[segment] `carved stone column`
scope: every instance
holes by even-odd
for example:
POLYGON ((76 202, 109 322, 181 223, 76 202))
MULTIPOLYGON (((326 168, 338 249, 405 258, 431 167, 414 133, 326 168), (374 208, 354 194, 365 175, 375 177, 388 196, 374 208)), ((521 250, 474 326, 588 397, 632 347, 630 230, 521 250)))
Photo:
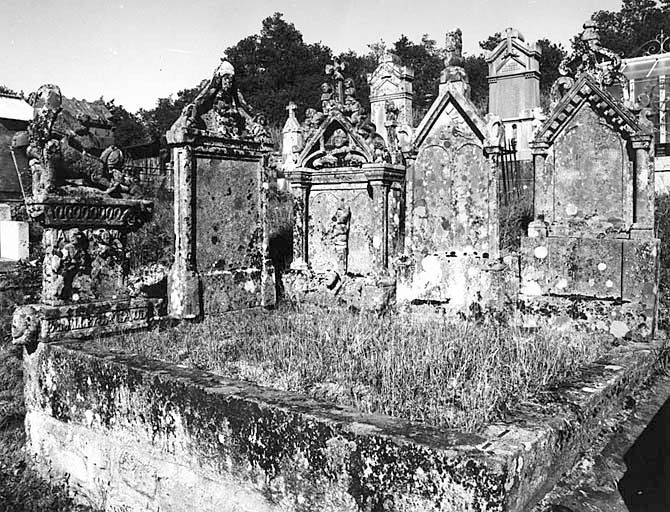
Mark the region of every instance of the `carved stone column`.
POLYGON ((498 258, 500 254, 500 227, 498 189, 498 182, 499 176, 498 167, 498 163, 502 148, 499 146, 486 146, 483 151, 487 157, 487 162, 489 166, 488 179, 488 189, 489 193, 488 202, 489 235, 488 250, 490 258, 498 258))
POLYGON ((632 238, 653 237, 654 223, 654 204, 655 200, 654 165, 653 158, 650 150, 653 143, 653 135, 639 134, 631 138, 632 147, 635 152, 635 190, 633 210, 634 216, 634 220, 631 234, 632 238))
POLYGON ((534 219, 529 226, 529 236, 547 236, 547 225, 553 220, 553 207, 551 190, 553 183, 553 168, 547 165, 547 158, 549 150, 549 144, 544 141, 533 141, 529 144, 532 151, 533 157, 535 182, 534 189, 534 219))
POLYGON ((177 318, 192 319, 200 317, 202 313, 200 295, 201 284, 196 265, 196 239, 194 229, 195 217, 194 193, 196 176, 194 172, 195 166, 191 145, 172 148, 174 167, 174 221, 175 243, 175 259, 169 277, 168 287, 170 296, 168 312, 170 316, 177 318))
POLYGON ((301 171, 298 169, 290 173, 291 189, 295 199, 294 205, 293 250, 293 260, 290 268, 297 270, 306 270, 309 262, 308 243, 309 196, 311 186, 309 173, 301 171))

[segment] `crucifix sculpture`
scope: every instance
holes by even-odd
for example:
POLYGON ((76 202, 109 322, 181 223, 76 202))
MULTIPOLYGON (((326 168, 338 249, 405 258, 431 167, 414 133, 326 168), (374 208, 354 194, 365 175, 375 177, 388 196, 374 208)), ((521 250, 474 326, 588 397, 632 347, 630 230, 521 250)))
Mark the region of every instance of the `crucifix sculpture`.
POLYGON ((332 64, 327 64, 325 70, 327 75, 332 75, 335 87, 334 87, 337 95, 337 99, 340 104, 344 104, 344 86, 343 88, 344 77, 342 73, 346 65, 340 61, 339 57, 333 57, 333 61, 332 64))

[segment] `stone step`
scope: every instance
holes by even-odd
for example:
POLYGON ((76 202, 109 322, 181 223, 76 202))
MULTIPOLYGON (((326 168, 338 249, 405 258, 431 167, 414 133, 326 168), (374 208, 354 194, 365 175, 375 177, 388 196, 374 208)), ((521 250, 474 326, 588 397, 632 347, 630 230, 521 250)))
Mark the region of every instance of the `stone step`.
POLYGON ((666 372, 657 375, 630 399, 626 409, 611 419, 608 427, 591 449, 580 458, 569 473, 564 476, 547 496, 531 512, 667 512, 670 508, 670 375, 666 372))

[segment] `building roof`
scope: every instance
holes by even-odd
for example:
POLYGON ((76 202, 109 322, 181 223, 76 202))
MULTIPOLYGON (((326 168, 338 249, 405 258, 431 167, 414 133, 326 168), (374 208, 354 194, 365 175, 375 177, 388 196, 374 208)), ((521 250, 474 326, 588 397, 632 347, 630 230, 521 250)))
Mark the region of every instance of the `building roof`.
POLYGON ((21 97, 11 94, 0 93, 0 118, 23 121, 31 121, 33 117, 33 108, 21 97))
POLYGON ((669 53, 657 54, 645 56, 626 59, 623 60, 623 66, 621 70, 628 79, 641 80, 664 75, 670 75, 670 51, 669 53))

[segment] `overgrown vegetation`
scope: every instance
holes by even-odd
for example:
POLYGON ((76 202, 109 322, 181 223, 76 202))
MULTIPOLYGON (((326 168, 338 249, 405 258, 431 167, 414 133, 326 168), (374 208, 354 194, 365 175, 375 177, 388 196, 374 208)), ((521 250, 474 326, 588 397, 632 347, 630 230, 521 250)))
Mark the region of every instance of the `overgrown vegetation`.
POLYGON ((159 359, 181 363, 269 386, 298 392, 352 406, 364 412, 376 412, 437 425, 475 431, 490 421, 502 418, 521 403, 538 399, 549 388, 569 380, 575 368, 598 357, 612 346, 608 337, 548 332, 526 333, 496 324, 453 323, 444 319, 427 320, 401 313, 380 315, 336 309, 326 310, 282 306, 279 311, 248 311, 205 320, 199 324, 183 324, 173 329, 130 335, 103 342, 106 348, 113 347, 159 359))
POLYGON ((660 239, 660 264, 658 325, 659 329, 667 330, 670 329, 670 194, 665 194, 657 195, 655 199, 655 225, 656 237, 660 239))
POLYGON ((84 512, 93 510, 87 507, 76 505, 70 497, 65 487, 66 481, 45 481, 32 467, 30 457, 24 452, 25 438, 23 423, 24 414, 21 354, 8 345, 0 346, 0 512, 84 512))

